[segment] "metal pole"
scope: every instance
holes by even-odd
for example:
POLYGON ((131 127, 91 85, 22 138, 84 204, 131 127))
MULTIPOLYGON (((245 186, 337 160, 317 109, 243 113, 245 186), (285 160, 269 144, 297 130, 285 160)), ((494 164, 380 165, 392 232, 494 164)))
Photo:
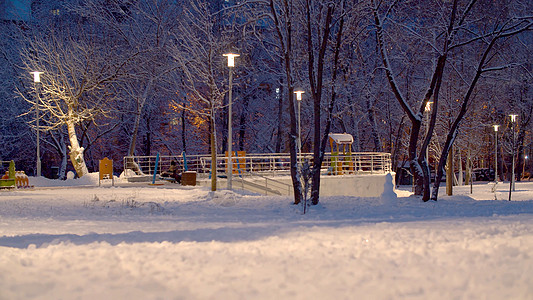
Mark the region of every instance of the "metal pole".
POLYGON ((298 157, 299 155, 298 163, 298 167, 301 168, 301 100, 297 100, 298 104, 298 157))
POLYGON ((230 191, 232 188, 232 82, 233 76, 232 72, 232 68, 230 65, 229 70, 229 95, 228 118, 228 168, 227 183, 227 187, 230 191))
MULTIPOLYGON (((429 131, 429 111, 430 111, 426 106, 426 110, 425 111, 427 116, 426 117, 426 136, 428 135, 429 131)), ((429 144, 427 148, 426 146, 426 157, 427 165, 429 172, 431 172, 429 166, 429 144)), ((431 174, 429 174, 430 178, 430 182, 431 180, 431 174)))
POLYGON ((515 176, 514 172, 515 164, 516 141, 515 126, 515 122, 513 122, 513 177, 511 177, 511 181, 513 189, 513 193, 515 190, 515 180, 514 176, 515 176))
MULTIPOLYGON (((432 102, 427 102, 426 105, 425 110, 426 118, 425 116, 426 122, 425 121, 426 132, 426 137, 428 136, 429 132, 431 105, 432 102)), ((429 173, 429 180, 431 184, 431 173, 429 161, 429 143, 428 146, 426 148, 426 166, 429 173)), ((436 175, 436 171, 435 169, 435 173, 436 175)))
POLYGON ((514 121, 512 116, 511 115, 512 125, 513 136, 512 151, 512 175, 510 179, 509 195, 509 199, 507 200, 511 201, 511 197, 513 189, 514 173, 514 135, 514 121))
POLYGON ((497 154, 498 146, 497 131, 495 128, 495 181, 497 184, 498 180, 498 161, 497 154))
POLYGON ((36 94, 37 92, 36 99, 35 107, 36 111, 36 129, 37 127, 36 136, 36 144, 37 142, 36 149, 36 176, 39 177, 41 176, 41 169, 40 148, 40 118, 39 105, 38 107, 39 102, 39 98, 40 88, 39 83, 36 83, 36 94))

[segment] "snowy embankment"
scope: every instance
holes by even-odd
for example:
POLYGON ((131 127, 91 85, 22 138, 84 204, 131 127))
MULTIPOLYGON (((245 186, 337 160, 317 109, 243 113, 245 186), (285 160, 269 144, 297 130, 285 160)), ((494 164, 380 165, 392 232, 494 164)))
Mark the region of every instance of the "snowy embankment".
MULTIPOLYGON (((136 185, 98 188, 93 178, 87 177, 84 182, 74 180, 64 183, 71 187, 39 188, 56 184, 33 181, 37 188, 32 190, 0 191, 0 299, 274 299, 532 299, 533 292, 533 183, 518 183, 512 201, 495 201, 490 185, 476 185, 471 196, 468 187, 455 188, 457 196, 441 197, 439 202, 423 203, 400 189, 397 199, 389 190, 383 198, 323 197, 320 205, 312 207, 305 216, 301 214, 301 207, 291 205, 291 198, 251 195, 222 191, 211 193, 207 189, 194 187, 136 185)), ((499 185, 496 198, 506 200, 508 185, 499 185)))

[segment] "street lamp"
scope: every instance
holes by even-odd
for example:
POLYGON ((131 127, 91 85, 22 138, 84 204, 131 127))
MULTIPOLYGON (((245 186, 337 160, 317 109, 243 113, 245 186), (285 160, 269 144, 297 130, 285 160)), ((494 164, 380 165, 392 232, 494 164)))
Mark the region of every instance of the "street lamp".
POLYGON ((497 135, 498 129, 500 125, 493 125, 494 130, 495 134, 495 183, 499 182, 498 181, 498 158, 497 160, 498 140, 497 135))
POLYGON ((228 168, 227 183, 227 187, 230 191, 232 188, 232 171, 233 173, 232 166, 232 88, 233 72, 233 68, 235 65, 235 57, 241 56, 239 54, 229 53, 222 55, 228 57, 229 77, 229 89, 228 96, 229 100, 228 111, 228 168))
POLYGON ((299 161, 301 161, 301 116, 301 106, 302 94, 306 93, 305 92, 301 90, 294 91, 295 95, 296 93, 296 98, 298 105, 298 142, 297 147, 298 145, 298 151, 299 161))
POLYGON ((36 111, 36 129, 37 127, 36 134, 36 176, 39 177, 41 176, 41 170, 40 149, 40 127, 39 121, 40 119, 38 102, 39 104, 39 93, 40 93, 39 89, 41 80, 40 79, 40 75, 44 73, 43 72, 35 71, 34 72, 30 72, 30 74, 33 74, 36 93, 35 109, 36 111))
MULTIPOLYGON (((425 113, 427 114, 426 121, 427 119, 426 128, 426 137, 429 133, 429 117, 431 110, 431 104, 434 102, 428 101, 426 104, 425 109, 425 113)), ((429 169, 429 143, 428 146, 426 148, 426 156, 427 166, 430 173, 432 172, 429 169)), ((431 174, 430 175, 430 182, 431 180, 431 174)), ((435 173, 436 175, 436 171, 435 169, 435 173)))
POLYGON ((433 103, 432 101, 428 101, 426 104, 425 108, 425 112, 428 112, 428 114, 431 110, 431 104, 433 103))
POLYGON ((515 142, 516 144, 515 139, 516 138, 515 133, 515 126, 517 114, 512 114, 511 113, 510 118, 512 125, 512 132, 513 136, 512 143, 512 174, 510 182, 509 201, 511 201, 511 190, 515 192, 515 142))

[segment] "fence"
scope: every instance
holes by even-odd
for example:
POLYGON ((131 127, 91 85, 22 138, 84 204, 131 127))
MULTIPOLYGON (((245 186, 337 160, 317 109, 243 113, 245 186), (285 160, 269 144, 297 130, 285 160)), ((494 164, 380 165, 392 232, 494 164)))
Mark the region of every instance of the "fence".
MULTIPOLYGON (((172 161, 176 161, 178 165, 178 170, 184 170, 186 166, 188 171, 195 171, 200 178, 211 176, 211 170, 212 160, 210 155, 187 155, 185 156, 159 156, 159 163, 156 164, 156 156, 128 156, 124 157, 124 168, 126 176, 153 175, 154 173, 159 174, 169 169, 172 161)), ((330 153, 326 153, 322 164, 321 173, 331 175, 364 174, 382 174, 392 172, 390 153, 370 152, 361 152, 348 155, 333 155, 330 153)), ((290 174, 290 158, 289 154, 250 154, 245 156, 233 157, 233 174, 238 175, 257 174, 265 176, 277 176, 290 174)), ((216 162, 218 176, 225 176, 227 170, 228 158, 223 156, 217 156, 216 162)), ((305 153, 298 157, 298 162, 307 161, 312 164, 314 156, 310 153, 305 153)))

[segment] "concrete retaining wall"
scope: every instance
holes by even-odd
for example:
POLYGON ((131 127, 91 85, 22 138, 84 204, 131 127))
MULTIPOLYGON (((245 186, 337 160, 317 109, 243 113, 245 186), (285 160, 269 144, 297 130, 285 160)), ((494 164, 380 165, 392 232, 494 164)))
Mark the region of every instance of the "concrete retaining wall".
MULTIPOLYGON (((322 176, 321 179, 320 196, 346 196, 369 197, 380 197, 385 190, 385 186, 387 174, 375 174, 373 175, 354 175, 332 176, 322 176)), ((281 182, 291 186, 290 189, 292 193, 292 187, 291 178, 287 176, 270 178, 276 181, 281 182)), ((266 181, 264 178, 244 177, 245 180, 251 182, 264 186, 266 181)), ((283 195, 287 195, 287 187, 282 187, 278 185, 267 183, 269 189, 277 189, 283 195)), ((227 183, 226 179, 219 178, 217 181, 217 189, 225 189, 227 183)), ((234 182, 232 187, 237 190, 242 188, 238 183, 234 182)), ((203 186, 210 186, 210 181, 202 182, 204 181, 198 183, 203 186)), ((394 190, 395 184, 389 181, 389 190, 394 190)), ((392 178, 394 178, 394 174, 392 174, 392 178)))

